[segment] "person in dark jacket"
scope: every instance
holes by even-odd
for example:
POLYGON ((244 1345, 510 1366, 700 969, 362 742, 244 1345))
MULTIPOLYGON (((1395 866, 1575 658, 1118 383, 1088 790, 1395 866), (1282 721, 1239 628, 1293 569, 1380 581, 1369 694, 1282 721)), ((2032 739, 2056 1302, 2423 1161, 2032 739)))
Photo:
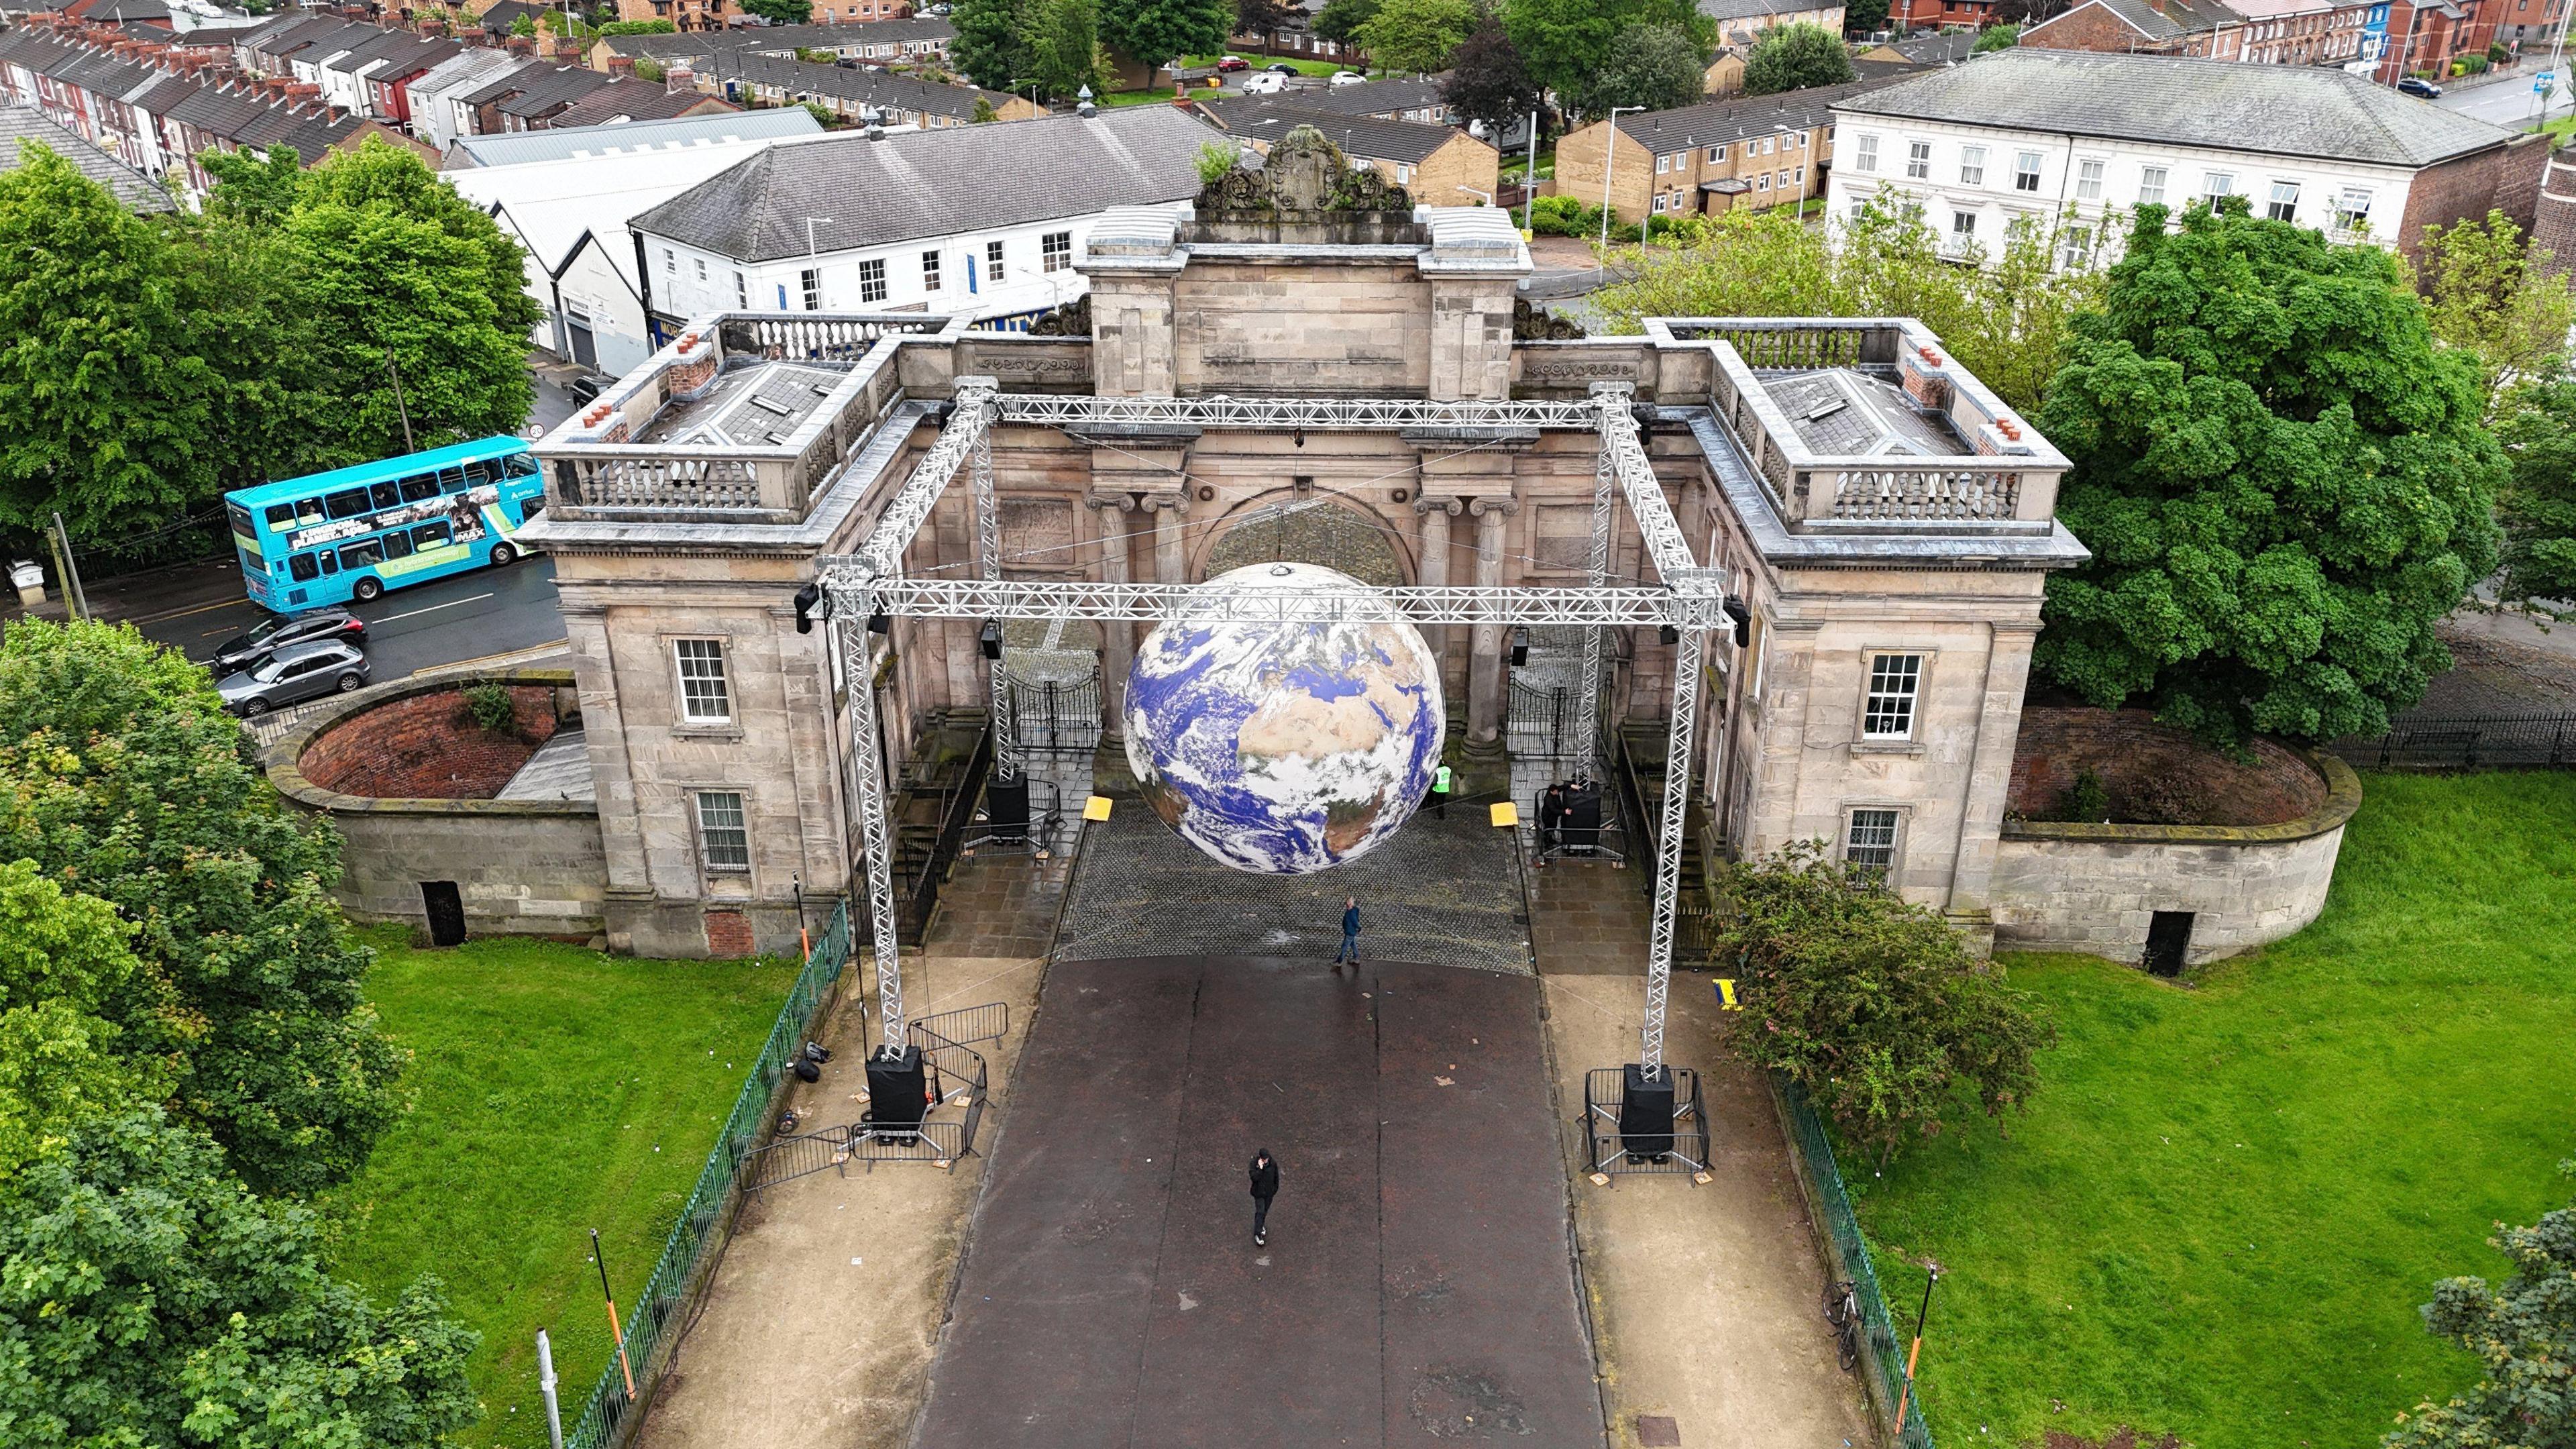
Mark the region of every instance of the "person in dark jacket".
POLYGON ((1279 1187, 1280 1175, 1278 1164, 1265 1148, 1258 1150, 1249 1165, 1250 1190, 1254 1205, 1253 1237, 1256 1245, 1266 1245, 1266 1218, 1279 1187))
POLYGON ((1356 971, 1357 961, 1357 940, 1360 927, 1360 914, 1356 905, 1355 897, 1346 897, 1346 907, 1342 921, 1342 944, 1333 961, 1334 970, 1338 973, 1344 961, 1348 961, 1356 971))

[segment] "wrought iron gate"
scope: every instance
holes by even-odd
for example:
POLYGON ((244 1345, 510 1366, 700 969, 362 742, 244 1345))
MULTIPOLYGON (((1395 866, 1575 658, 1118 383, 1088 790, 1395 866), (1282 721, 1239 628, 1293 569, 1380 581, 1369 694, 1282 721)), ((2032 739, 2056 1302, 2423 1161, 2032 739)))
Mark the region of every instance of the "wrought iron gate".
POLYGON ((1099 672, 1095 672, 1077 681, 1031 680, 1006 675, 1012 703, 1015 732, 1022 753, 1087 753, 1099 746, 1102 730, 1099 672))

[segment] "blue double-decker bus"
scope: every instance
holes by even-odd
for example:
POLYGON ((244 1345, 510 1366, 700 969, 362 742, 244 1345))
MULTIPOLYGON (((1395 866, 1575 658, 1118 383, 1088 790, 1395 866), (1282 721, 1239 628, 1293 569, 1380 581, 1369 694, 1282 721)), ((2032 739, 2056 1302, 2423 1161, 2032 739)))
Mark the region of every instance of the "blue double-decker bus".
POLYGON ((481 566, 508 564, 525 551, 509 537, 544 505, 539 469, 524 440, 509 435, 492 437, 230 492, 225 499, 250 600, 277 613, 380 597, 385 591, 481 566))

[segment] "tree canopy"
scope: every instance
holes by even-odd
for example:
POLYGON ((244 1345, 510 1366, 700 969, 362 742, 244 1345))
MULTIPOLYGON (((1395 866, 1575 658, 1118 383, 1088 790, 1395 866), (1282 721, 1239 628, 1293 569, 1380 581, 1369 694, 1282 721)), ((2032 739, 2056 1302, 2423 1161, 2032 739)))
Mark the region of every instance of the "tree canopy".
POLYGON ((1729 910, 1717 940, 1720 957, 1736 961, 1744 1027, 1733 1043, 1755 1065, 1782 1073, 1800 1085, 1847 1139, 1884 1161, 1906 1142, 1939 1133, 1964 1096, 1992 1117, 2025 1107, 2037 1085, 2036 1056, 2054 1042, 2054 1030, 2027 996, 2006 987, 2002 967, 1971 955, 1962 938, 1937 911, 1908 903, 1874 883, 1854 879, 1825 855, 1821 842, 1806 842, 1757 860, 1721 865, 1720 887, 1729 910))
POLYGON ((1391 71, 1426 75, 1447 69, 1452 55, 1474 30, 1480 18, 1472 0, 1383 0, 1374 15, 1358 27, 1356 36, 1376 66, 1391 71))
POLYGON ((1655 112, 1695 104, 1704 98, 1707 55, 1687 28, 1660 24, 1634 27, 1615 37, 1601 65, 1577 93, 1576 108, 1588 115, 1607 115, 1615 108, 1636 107, 1655 112))
POLYGON ((2413 703, 2449 659, 2434 626, 2498 560, 2492 501, 2506 470, 2498 444, 2481 426, 2477 369, 2468 357, 2435 349, 2424 311, 2395 259, 2377 247, 2332 247, 2316 231, 2248 216, 2241 197, 2217 212, 2197 205, 2170 234, 2163 207, 2142 207, 2099 314, 2084 316, 2037 422, 2074 465, 2060 487, 2058 514, 2095 555, 2085 567, 2051 577, 2036 663, 2046 675, 2100 707, 2145 699, 2164 717, 2222 743, 2259 731, 2310 741, 2384 729, 2390 712, 2413 703))
POLYGON ((2510 474, 2497 502, 2504 535, 2502 600, 2560 614, 2576 599, 2576 380, 2562 373, 2516 387, 2508 396, 2498 432, 2509 459, 2510 474))
POLYGON ((1032 46, 1032 77, 1046 96, 1060 100, 1073 100, 1086 85, 1098 93, 1106 87, 1098 66, 1098 11, 1094 0, 1045 0, 1032 46))
POLYGON ((1971 48, 1972 54, 1983 54, 2017 46, 2021 26, 2014 24, 1995 24, 1979 32, 1971 48))
POLYGON ((1443 85, 1442 98, 1465 118, 1484 123, 1497 141, 1505 129, 1522 123, 1544 103, 1542 93, 1498 19, 1487 15, 1452 55, 1450 75, 1443 85))
POLYGON ((2430 324, 2437 343, 2470 356, 2478 366, 2484 403, 2490 418, 2507 390, 2520 381, 2559 371, 2576 321, 2576 293, 2566 275, 2551 275, 2539 263, 2548 255, 2530 256, 2521 229, 2502 213, 2491 211, 2483 221, 2463 218, 2449 227, 2426 227, 2416 263, 2419 288, 2430 308, 2430 324))
POLYGON ((1838 35, 1810 22, 1797 22, 1765 31, 1746 58, 1744 93, 1757 96, 1851 81, 1855 74, 1846 46, 1838 35))
POLYGON ((774 24, 787 25, 802 25, 812 22, 812 0, 738 0, 740 7, 745 13, 760 17, 774 24))
POLYGON ((1503 0, 1500 13, 1504 28, 1535 79, 1564 99, 1580 94, 1589 80, 1605 63, 1620 34, 1642 26, 1678 25, 1704 46, 1714 37, 1714 24, 1689 0, 1503 0))
POLYGON ((1220 51, 1230 38, 1235 15, 1232 0, 1123 0, 1100 11, 1099 26, 1104 43, 1149 65, 1161 65, 1189 55, 1201 55, 1220 51))
POLYGON ((1358 29, 1378 12, 1380 0, 1327 0, 1311 23, 1311 31, 1319 37, 1345 46, 1356 43, 1358 29))
POLYGON ((1845 27, 1847 32, 1865 34, 1877 31, 1885 26, 1889 15, 1889 0, 1849 0, 1845 7, 1845 27))
MULTIPOLYGON (((2514 1272, 2499 1286, 2477 1277, 2452 1278, 2437 1284, 2433 1301, 2422 1308, 2426 1328, 2477 1358, 2480 1378, 2473 1388, 2442 1403, 2421 1403, 2382 1441, 2387 1449, 2560 1449, 2576 1442, 2576 1277, 2576 1208, 2548 1212, 2533 1226, 2505 1229, 2488 1243, 2510 1259, 2514 1272)), ((2576 1162, 2561 1169, 2576 1173, 2576 1162)))
POLYGON ((956 0, 949 20, 955 31, 950 48, 951 59, 977 86, 996 91, 1008 90, 1034 72, 1034 50, 1031 42, 1036 30, 1037 0, 956 0))

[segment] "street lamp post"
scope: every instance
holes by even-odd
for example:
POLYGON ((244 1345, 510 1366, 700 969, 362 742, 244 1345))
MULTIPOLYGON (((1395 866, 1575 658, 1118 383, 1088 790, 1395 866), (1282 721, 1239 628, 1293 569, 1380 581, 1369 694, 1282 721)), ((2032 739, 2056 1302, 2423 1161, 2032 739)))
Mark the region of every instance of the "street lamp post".
POLYGON ((804 219, 808 237, 808 251, 809 259, 813 259, 817 254, 815 228, 819 224, 831 224, 836 219, 829 217, 809 217, 804 219))
POLYGON ((1596 276, 1606 274, 1606 250, 1612 212, 1611 188, 1615 165, 1617 131, 1615 124, 1617 115, 1624 111, 1644 111, 1646 107, 1640 106, 1612 107, 1604 122, 1609 129, 1605 144, 1604 193, 1603 216, 1599 248, 1596 254, 1596 276))

